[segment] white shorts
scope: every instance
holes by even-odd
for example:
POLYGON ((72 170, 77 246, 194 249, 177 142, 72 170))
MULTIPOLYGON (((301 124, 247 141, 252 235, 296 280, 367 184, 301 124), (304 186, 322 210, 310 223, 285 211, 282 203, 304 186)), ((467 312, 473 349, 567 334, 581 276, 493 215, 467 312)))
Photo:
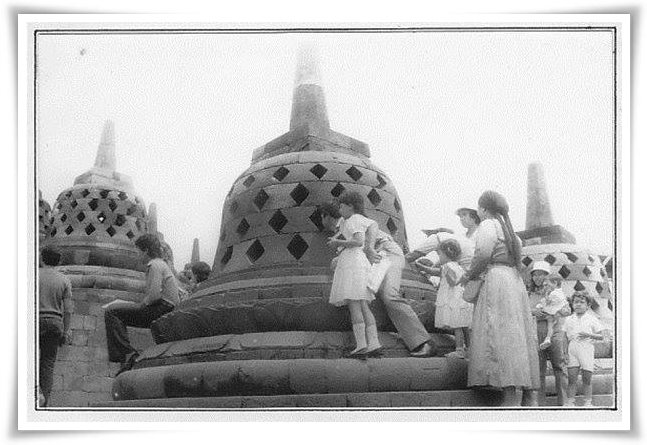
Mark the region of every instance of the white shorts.
POLYGON ((571 341, 568 346, 568 362, 567 367, 570 368, 578 367, 583 370, 593 372, 594 368, 594 347, 592 343, 585 342, 571 341))

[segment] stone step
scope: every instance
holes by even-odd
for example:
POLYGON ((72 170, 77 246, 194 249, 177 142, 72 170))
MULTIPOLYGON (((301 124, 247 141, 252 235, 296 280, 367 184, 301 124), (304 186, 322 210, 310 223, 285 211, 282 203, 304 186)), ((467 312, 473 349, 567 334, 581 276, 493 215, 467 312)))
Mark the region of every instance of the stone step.
MULTIPOLYGON (((500 391, 476 390, 463 390, 429 391, 361 393, 314 394, 236 396, 232 397, 189 397, 133 400, 111 401, 92 404, 91 407, 116 408, 146 408, 239 409, 268 408, 357 408, 364 407, 387 408, 432 407, 455 408, 473 407, 478 408, 499 406, 502 399, 500 391)), ((610 395, 593 395, 593 405, 599 407, 614 407, 614 397, 610 395)), ((547 397, 546 407, 556 407, 556 397, 547 397)), ((576 397, 576 406, 583 406, 583 397, 576 397)))

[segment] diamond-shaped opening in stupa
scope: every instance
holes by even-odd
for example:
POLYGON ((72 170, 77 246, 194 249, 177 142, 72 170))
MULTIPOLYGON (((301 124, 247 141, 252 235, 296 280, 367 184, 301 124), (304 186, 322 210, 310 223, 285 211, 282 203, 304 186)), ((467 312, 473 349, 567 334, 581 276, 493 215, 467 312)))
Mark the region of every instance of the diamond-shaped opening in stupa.
POLYGON ((588 278, 592 273, 592 272, 586 265, 582 270, 583 274, 588 278))
POLYGON ((97 220, 101 223, 105 222, 106 216, 104 212, 100 212, 97 216, 97 220))
POLYGON ((51 237, 54 237, 55 236, 57 232, 56 228, 52 228, 50 234, 51 237))
POLYGON ((114 212, 117 208, 118 206, 114 200, 112 198, 109 202, 108 206, 110 209, 110 210, 114 212))
POLYGON ((525 256, 521 261, 526 267, 529 267, 530 265, 533 261, 529 256, 525 256))
POLYGON ((232 256, 233 252, 233 246, 229 246, 225 251, 225 252, 223 256, 220 261, 222 266, 225 266, 230 260, 232 256))
POLYGON ((73 209, 77 207, 78 206, 78 202, 76 200, 72 200, 70 204, 71 208, 73 209))
POLYGON ((76 217, 79 222, 81 222, 85 219, 86 215, 82 211, 78 213, 76 217))
POLYGON ((358 181, 363 175, 356 167, 353 166, 346 170, 346 174, 354 180, 354 181, 358 181))
POLYGON ((135 236, 135 235, 130 229, 126 234, 127 237, 132 240, 135 236))
POLYGON ((255 178, 253 175, 249 175, 245 180, 243 183, 244 186, 248 188, 255 182, 255 178))
POLYGON ((574 263, 577 262, 578 258, 574 253, 570 252, 566 252, 565 255, 569 260, 570 261, 574 263))
POLYGON ((116 231, 113 226, 109 226, 106 230, 106 231, 112 238, 116 233, 116 231))
POLYGON ((377 174, 376 178, 378 182, 377 188, 381 188, 380 189, 386 186, 387 185, 387 181, 379 174, 377 174))
POLYGON ((308 250, 309 246, 305 240, 298 234, 295 234, 290 242, 287 247, 288 250, 292 255, 295 259, 299 260, 305 253, 308 250))
POLYGON ((86 198, 90 193, 91 192, 87 189, 83 189, 81 192, 81 196, 84 198, 86 198))
POLYGON ((126 220, 125 216, 120 214, 115 218, 114 225, 118 226, 122 226, 126 221, 126 220))
POLYGON ((289 173, 289 169, 283 166, 282 166, 274 172, 273 177, 279 181, 283 181, 285 178, 289 173))
POLYGON ((367 196, 372 205, 376 207, 381 203, 382 199, 376 189, 372 189, 368 194, 367 196))
POLYGON ((553 255, 549 254, 543 259, 551 265, 553 265, 555 263, 556 259, 553 255))
POLYGON ((62 223, 66 221, 67 220, 67 216, 66 214, 62 214, 60 218, 60 222, 62 222, 62 223))
POLYGON ((568 267, 564 265, 564 266, 561 267, 558 272, 562 277, 564 279, 565 279, 569 276, 571 272, 568 267))
POLYGON ((261 189, 256 195, 253 201, 256 206, 258 210, 262 210, 262 209, 267 202, 269 198, 269 196, 265 191, 264 189, 261 189))
POLYGON ((325 228, 323 224, 322 216, 320 211, 317 209, 310 215, 309 219, 317 228, 319 231, 323 231, 325 228))
POLYGON ((401 205, 398 199, 396 197, 394 200, 394 207, 399 214, 401 211, 401 205))
POLYGON ((297 205, 298 206, 308 197, 309 193, 308 189, 300 183, 291 191, 290 195, 297 205))
POLYGON ((109 194, 109 190, 104 190, 106 189, 102 190, 101 189, 100 194, 99 192, 101 198, 105 199, 107 198, 109 194))
POLYGON ((386 225, 391 235, 395 235, 398 229, 397 230, 397 226, 393 220, 389 217, 386 225))
POLYGON ((88 205, 90 209, 94 211, 95 210, 97 209, 99 202, 97 198, 94 198, 88 202, 88 205))
POLYGON ((280 233, 283 228, 288 222, 287 218, 282 214, 281 210, 277 210, 268 222, 268 223, 273 229, 276 233, 280 233))
POLYGON ((246 255, 251 262, 254 263, 264 254, 265 250, 261 243, 257 238, 246 251, 246 255))
POLYGON ((237 201, 233 201, 230 205, 230 212, 233 214, 235 214, 238 209, 238 205, 237 201))
POLYGON ((578 280, 574 286, 574 290, 578 291, 582 291, 586 289, 586 287, 578 280))
POLYGON ((121 200, 127 200, 128 198, 128 194, 122 191, 118 193, 118 198, 121 200))
POLYGON ((69 226, 65 229, 65 233, 68 235, 70 235, 74 230, 72 226, 71 225, 67 225, 69 226))
POLYGON ((236 231, 239 235, 244 236, 247 232, 251 226, 245 218, 243 218, 237 227, 236 231))
POLYGON ((320 164, 317 164, 310 169, 310 172, 314 175, 319 179, 321 179, 327 172, 329 170, 320 164))
POLYGON ((601 295, 604 289, 604 288, 600 282, 597 282, 595 287, 596 291, 601 295))
POLYGON ((91 224, 89 224, 85 229, 85 233, 88 235, 90 235, 96 230, 94 226, 91 224))

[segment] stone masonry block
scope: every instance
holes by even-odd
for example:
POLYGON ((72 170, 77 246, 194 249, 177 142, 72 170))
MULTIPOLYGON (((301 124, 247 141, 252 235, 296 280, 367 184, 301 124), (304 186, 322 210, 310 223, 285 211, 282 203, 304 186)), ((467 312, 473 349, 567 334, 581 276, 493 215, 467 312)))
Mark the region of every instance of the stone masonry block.
POLYGON ((76 391, 64 391, 57 394, 56 400, 52 400, 52 406, 71 407, 84 407, 88 406, 90 398, 89 394, 83 391, 76 391))
POLYGON ((81 329, 73 329, 72 332, 72 336, 71 341, 72 345, 79 346, 87 346, 88 342, 89 332, 85 330, 81 329))
POLYGON ((74 313, 78 315, 88 315, 90 314, 90 310, 91 304, 86 301, 80 301, 76 300, 74 306, 74 313))
POLYGON ((70 328, 73 329, 83 329, 84 318, 83 315, 80 315, 76 313, 71 314, 70 324, 70 328))
POLYGON ((387 360, 368 360, 368 366, 369 372, 368 376, 369 384, 369 391, 374 392, 403 391, 407 391, 412 385, 413 377, 408 366, 400 360, 392 359, 387 360))
POLYGON ((87 392, 98 393, 110 393, 112 385, 114 379, 110 377, 104 376, 85 376, 83 383, 83 390, 87 392))
POLYGON ((361 361, 353 359, 341 359, 333 362, 324 364, 326 377, 327 389, 328 393, 365 392, 369 391, 368 366, 361 361))
POLYGON ((322 394, 327 393, 326 374, 325 368, 319 363, 306 360, 302 360, 299 367, 291 367, 289 370, 289 377, 290 387, 293 392, 301 394, 322 394))
POLYGON ((80 375, 69 375, 71 376, 63 375, 63 389, 66 391, 80 391, 84 390, 84 376, 80 375))
POLYGON ((92 331, 96 329, 97 325, 97 320, 96 316, 92 315, 85 315, 83 319, 83 329, 89 330, 92 331))
POLYGON ((382 393, 364 393, 360 394, 346 394, 347 404, 348 407, 391 407, 391 402, 390 395, 382 393))

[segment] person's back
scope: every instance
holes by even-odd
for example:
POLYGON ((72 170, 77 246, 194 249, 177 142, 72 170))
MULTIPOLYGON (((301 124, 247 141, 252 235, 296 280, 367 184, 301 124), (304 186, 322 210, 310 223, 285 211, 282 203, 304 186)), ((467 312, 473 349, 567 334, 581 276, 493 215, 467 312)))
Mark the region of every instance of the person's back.
POLYGON ((64 298, 71 298, 71 284, 68 278, 64 275, 51 267, 43 267, 39 269, 39 316, 44 317, 48 317, 60 319, 62 323, 64 312, 64 298))

